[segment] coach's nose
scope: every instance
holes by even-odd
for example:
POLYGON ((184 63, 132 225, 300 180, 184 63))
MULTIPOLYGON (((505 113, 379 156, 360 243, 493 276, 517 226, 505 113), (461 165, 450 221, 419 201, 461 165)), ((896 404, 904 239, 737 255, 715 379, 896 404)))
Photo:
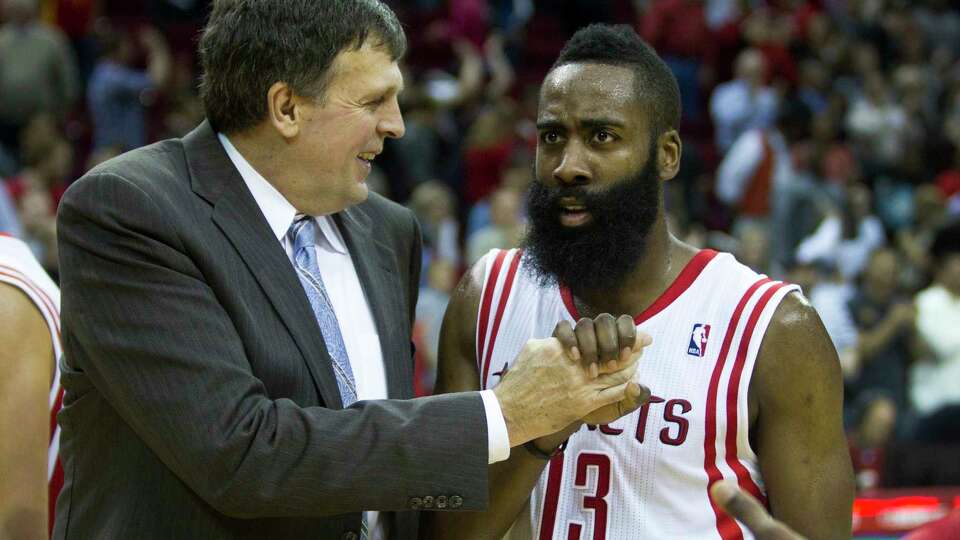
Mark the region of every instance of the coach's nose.
POLYGON ((393 97, 388 104, 385 105, 385 109, 378 125, 378 130, 382 136, 390 138, 401 138, 405 132, 405 127, 397 98, 393 97))

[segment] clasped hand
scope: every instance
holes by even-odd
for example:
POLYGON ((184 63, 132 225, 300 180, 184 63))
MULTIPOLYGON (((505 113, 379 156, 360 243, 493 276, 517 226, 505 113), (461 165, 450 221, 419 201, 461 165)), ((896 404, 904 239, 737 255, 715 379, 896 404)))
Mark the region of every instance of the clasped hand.
POLYGON ((580 427, 581 423, 605 424, 634 411, 649 400, 650 390, 632 380, 644 347, 653 342, 649 335, 638 333, 631 317, 625 316, 615 319, 612 315, 603 314, 593 319, 581 319, 575 327, 564 321, 558 324, 552 338, 528 341, 511 368, 494 390, 500 404, 507 425, 511 446, 517 446, 531 440, 547 437, 549 442, 558 437, 565 437, 580 427))

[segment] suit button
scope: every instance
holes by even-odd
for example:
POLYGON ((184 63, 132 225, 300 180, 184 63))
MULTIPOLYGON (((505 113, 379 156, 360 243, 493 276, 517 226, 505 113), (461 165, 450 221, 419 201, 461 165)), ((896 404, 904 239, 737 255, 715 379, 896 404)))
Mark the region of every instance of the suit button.
POLYGON ((409 501, 409 505, 412 510, 419 510, 423 505, 423 500, 419 497, 412 497, 409 501))
POLYGON ((347 531, 341 536, 341 540, 358 540, 358 534, 353 531, 347 531))
POLYGON ((442 495, 436 497, 436 508, 439 509, 443 509, 447 508, 447 506, 448 500, 446 496, 442 495))
POLYGON ((463 500, 460 496, 454 495, 449 498, 449 504, 452 509, 457 509, 462 506, 463 500))
POLYGON ((423 499, 423 508, 425 508, 429 509, 434 507, 434 497, 430 496, 424 496, 423 499))

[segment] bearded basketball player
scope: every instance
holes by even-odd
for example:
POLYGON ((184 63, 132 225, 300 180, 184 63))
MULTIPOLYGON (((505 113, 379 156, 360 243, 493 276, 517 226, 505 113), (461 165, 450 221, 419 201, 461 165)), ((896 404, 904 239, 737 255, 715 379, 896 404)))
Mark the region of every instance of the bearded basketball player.
POLYGON ((751 532, 725 513, 708 494, 712 485, 725 479, 762 502, 779 522, 810 538, 849 538, 854 484, 841 421, 842 381, 837 355, 815 311, 795 286, 756 273, 726 253, 697 249, 678 240, 666 227, 662 184, 677 175, 681 155, 679 94, 674 77, 656 53, 629 28, 593 24, 573 35, 542 83, 537 123, 539 135, 533 181, 528 198, 530 229, 522 249, 490 252, 465 275, 451 302, 442 330, 438 390, 446 392, 492 388, 509 375, 510 363, 527 340, 556 334, 566 343, 593 338, 599 365, 617 356, 617 347, 594 331, 597 313, 632 313, 637 332, 653 337, 639 362, 636 380, 652 392, 646 405, 604 425, 581 423, 512 451, 510 460, 491 466, 489 511, 467 515, 425 514, 425 529, 435 538, 500 538, 575 539, 716 539, 753 538, 751 532))

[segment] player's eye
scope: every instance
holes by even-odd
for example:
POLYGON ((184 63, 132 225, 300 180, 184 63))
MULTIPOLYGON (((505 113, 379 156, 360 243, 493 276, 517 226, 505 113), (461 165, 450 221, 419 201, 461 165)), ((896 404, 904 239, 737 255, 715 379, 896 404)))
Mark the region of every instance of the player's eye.
POLYGON ((615 136, 610 132, 604 129, 602 129, 597 131, 594 135, 594 141, 598 143, 607 143, 615 140, 615 136))
POLYGON ((552 145, 553 144, 559 144, 562 140, 562 135, 558 132, 554 130, 550 130, 541 132, 540 139, 543 143, 552 145))

